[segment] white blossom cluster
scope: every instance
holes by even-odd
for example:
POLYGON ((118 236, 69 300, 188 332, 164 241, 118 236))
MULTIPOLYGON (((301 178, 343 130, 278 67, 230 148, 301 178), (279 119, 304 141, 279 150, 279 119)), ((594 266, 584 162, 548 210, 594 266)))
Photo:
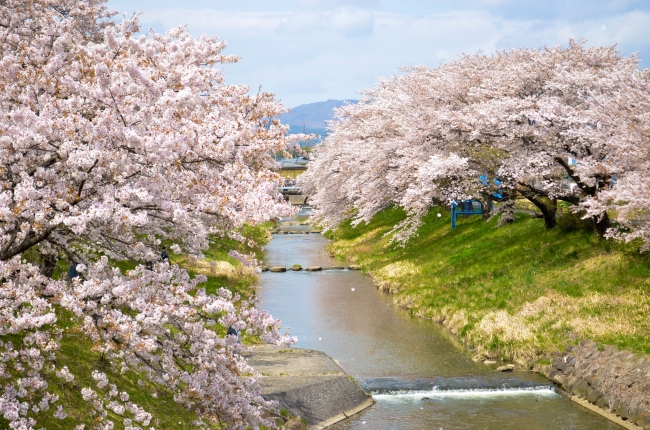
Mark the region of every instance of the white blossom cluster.
POLYGON ((408 218, 396 227, 395 240, 403 242, 416 232, 422 218, 432 206, 472 199, 478 200, 488 209, 490 201, 502 201, 504 220, 512 220, 512 200, 518 195, 525 197, 541 210, 547 229, 555 226, 558 201, 566 201, 573 210, 593 219, 598 234, 630 240, 641 236, 650 246, 650 180, 648 176, 650 152, 650 72, 638 69, 637 56, 624 57, 613 47, 586 48, 583 41, 570 41, 569 46, 540 49, 519 49, 488 54, 464 55, 435 69, 424 67, 405 68, 403 76, 382 80, 373 88, 364 91, 359 103, 341 107, 336 112, 336 120, 329 123, 331 134, 315 151, 316 156, 309 169, 300 179, 315 206, 314 219, 330 229, 351 216, 355 224, 368 220, 381 209, 394 205, 405 208, 408 218))
POLYGON ((152 416, 142 408, 132 402, 129 402, 129 394, 123 391, 119 392, 116 384, 110 384, 106 374, 95 370, 92 374, 93 379, 97 382, 98 391, 88 387, 81 390, 83 400, 91 404, 93 408, 91 415, 96 415, 95 420, 99 422, 98 428, 110 430, 115 427, 114 421, 108 417, 108 410, 115 415, 121 417, 124 428, 130 430, 143 429, 136 424, 143 426, 147 426, 151 423, 152 416))
MULTIPOLYGON (((246 86, 226 84, 219 65, 239 60, 222 54, 226 43, 205 35, 195 40, 183 26, 163 34, 139 34, 138 17, 114 23, 102 0, 8 0, 0 3, 0 371, 5 389, 0 394, 0 412, 13 428, 37 428, 33 415, 51 408, 56 419, 71 420, 47 388, 51 377, 73 386, 76 377, 66 368, 53 367, 62 332, 56 328, 58 309, 72 313, 96 346, 117 368, 137 370, 154 382, 169 388, 178 402, 208 419, 224 421, 231 429, 272 425, 262 418, 261 406, 271 406, 261 398, 258 378, 237 351, 243 347, 210 329, 213 324, 233 325, 275 344, 291 343, 291 339, 278 333, 279 323, 247 302, 235 307, 239 298, 222 289, 216 297, 197 289, 203 278, 191 279, 185 271, 161 259, 161 240, 169 240, 172 252, 198 255, 207 247, 209 234, 228 235, 241 240, 236 227, 277 218, 292 211, 277 191, 278 177, 272 154, 294 144, 300 137, 287 137, 288 128, 274 118, 286 111, 270 94, 261 91, 251 97, 246 86), (64 257, 75 261, 77 276, 69 280, 53 280, 55 264, 64 257), (139 261, 137 268, 124 274, 110 262, 125 259, 139 261)), ((101 418, 105 413, 128 414, 121 427, 147 426, 152 417, 114 390, 103 374, 94 372, 98 390, 83 387, 82 394, 101 418)), ((102 418, 99 428, 112 428, 112 423, 102 418)))
POLYGON ((235 250, 232 250, 227 254, 231 257, 245 265, 251 267, 255 267, 259 265, 259 262, 255 258, 254 253, 248 254, 244 254, 239 252, 235 250))

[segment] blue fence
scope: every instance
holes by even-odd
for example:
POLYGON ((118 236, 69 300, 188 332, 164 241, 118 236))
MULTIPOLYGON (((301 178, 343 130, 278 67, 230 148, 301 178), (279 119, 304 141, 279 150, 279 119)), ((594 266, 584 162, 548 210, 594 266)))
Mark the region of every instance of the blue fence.
MULTIPOLYGON (((452 202, 451 207, 451 223, 452 229, 456 228, 456 220, 458 215, 483 215, 483 206, 479 201, 475 200, 464 200, 466 201, 452 202)), ((488 177, 482 174, 479 178, 481 185, 488 186, 489 182, 488 177)), ((503 198, 501 188, 491 195, 500 200, 503 198)), ((495 185, 499 186, 503 183, 494 177, 493 181, 495 185)), ((492 203, 490 200, 489 204, 492 209, 492 203)))
POLYGON ((451 225, 452 229, 456 228, 456 219, 458 215, 483 215, 483 208, 481 203, 475 200, 465 200, 467 201, 452 202, 451 207, 451 225))

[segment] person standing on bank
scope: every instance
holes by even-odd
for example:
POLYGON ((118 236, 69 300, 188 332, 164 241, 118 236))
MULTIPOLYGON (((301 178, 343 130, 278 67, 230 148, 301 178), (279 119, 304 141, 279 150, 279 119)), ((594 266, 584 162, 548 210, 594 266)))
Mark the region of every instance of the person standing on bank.
POLYGON ((236 337, 237 339, 237 343, 240 344, 241 344, 241 337, 240 330, 238 330, 235 328, 231 326, 229 326, 227 330, 227 335, 231 335, 236 337))
POLYGON ((161 257, 161 262, 169 262, 169 255, 167 249, 166 251, 166 247, 164 247, 162 248, 161 257))
POLYGON ((69 263, 68 278, 71 281, 75 278, 79 276, 79 272, 77 270, 77 263, 75 262, 71 259, 68 260, 69 263))

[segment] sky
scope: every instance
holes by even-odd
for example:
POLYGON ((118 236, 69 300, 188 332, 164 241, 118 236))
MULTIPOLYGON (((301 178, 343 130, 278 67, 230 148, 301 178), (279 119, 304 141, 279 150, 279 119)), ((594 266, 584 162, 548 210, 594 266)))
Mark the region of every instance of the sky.
POLYGON ((283 0, 108 0, 108 8, 130 15, 136 11, 143 12, 140 18, 143 27, 163 32, 180 25, 187 25, 194 36, 212 35, 229 42, 225 52, 243 58, 239 63, 225 65, 226 83, 249 85, 255 92, 261 84, 263 91, 271 92, 288 107, 331 99, 356 99, 359 91, 374 86, 378 79, 400 74, 400 66, 426 65, 434 68, 457 57, 461 53, 491 52, 512 48, 566 45, 570 39, 586 39, 588 46, 616 45, 625 56, 638 52, 641 68, 650 67, 650 0, 436 0, 283 0))

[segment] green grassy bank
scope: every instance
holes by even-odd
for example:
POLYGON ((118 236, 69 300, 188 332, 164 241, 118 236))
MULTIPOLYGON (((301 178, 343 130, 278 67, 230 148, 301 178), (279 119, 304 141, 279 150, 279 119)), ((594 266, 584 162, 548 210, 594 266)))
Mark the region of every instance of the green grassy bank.
POLYGON ((638 244, 622 244, 600 239, 569 215, 554 230, 546 231, 542 221, 525 214, 517 214, 515 222, 498 228, 496 219, 486 222, 475 216, 459 219, 455 231, 450 228, 450 214, 441 208, 433 208, 418 233, 405 247, 390 244, 386 233, 406 215, 400 209, 388 209, 376 215, 371 222, 353 228, 346 222, 329 235, 336 241, 329 248, 337 257, 362 266, 378 287, 395 294, 395 303, 410 308, 414 315, 435 320, 445 325, 471 348, 486 357, 512 360, 529 365, 547 353, 560 350, 585 338, 636 352, 650 354, 650 254, 640 254, 638 244))
MULTIPOLYGON (((51 371, 45 371, 48 381, 48 391, 59 395, 60 400, 47 410, 36 415, 37 428, 58 429, 71 429, 80 424, 85 424, 87 429, 95 428, 98 422, 96 414, 91 413, 92 405, 82 399, 81 390, 86 387, 97 389, 97 383, 92 378, 92 371, 96 369, 106 374, 111 384, 116 384, 119 391, 127 392, 131 401, 143 408, 152 415, 150 427, 168 429, 202 428, 221 429, 219 424, 200 421, 198 415, 175 402, 172 393, 163 386, 149 382, 145 376, 133 371, 121 372, 98 352, 93 350, 94 342, 83 332, 83 320, 57 307, 57 328, 62 331, 62 337, 55 361, 56 369, 62 369, 65 365, 75 377, 73 381, 66 382, 51 371), (60 420, 53 417, 53 411, 61 404, 68 418, 60 420)), ((254 249, 234 240, 223 238, 213 238, 210 248, 205 253, 205 260, 191 260, 183 255, 170 255, 170 263, 182 265, 194 276, 200 273, 207 276, 207 281, 198 287, 205 288, 208 294, 214 294, 218 288, 225 287, 245 298, 251 297, 257 278, 251 268, 245 267, 238 261, 228 256, 229 250, 237 250, 243 253, 260 253, 259 249, 254 249)), ((268 225, 245 227, 240 233, 262 245, 269 240, 268 225)), ((55 272, 55 278, 67 272, 67 261, 61 260, 55 272)), ((125 261, 117 264, 123 272, 135 267, 136 263, 125 261)), ((119 429, 123 419, 107 409, 109 418, 117 424, 119 429)), ((13 341, 16 345, 23 340, 17 336, 0 336, 1 341, 13 341)), ((242 342, 249 344, 261 342, 258 338, 244 335, 242 342)), ((214 329, 225 336, 227 328, 215 324, 214 329)), ((0 428, 8 428, 8 422, 0 416, 0 428)))

